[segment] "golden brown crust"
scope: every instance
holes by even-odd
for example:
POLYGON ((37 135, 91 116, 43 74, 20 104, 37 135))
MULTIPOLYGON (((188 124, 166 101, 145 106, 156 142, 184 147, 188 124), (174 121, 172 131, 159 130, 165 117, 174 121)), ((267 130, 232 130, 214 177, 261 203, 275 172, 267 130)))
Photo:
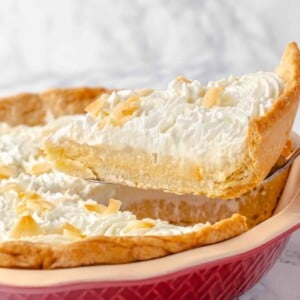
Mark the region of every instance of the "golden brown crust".
POLYGON ((81 177, 94 179, 141 188, 162 189, 166 191, 182 194, 188 193, 198 195, 204 194, 212 198, 218 198, 231 199, 239 196, 259 185, 266 176, 279 157, 289 137, 299 101, 300 89, 300 53, 295 43, 290 43, 286 49, 276 73, 285 81, 285 89, 273 106, 264 116, 252 120, 249 124, 246 140, 246 148, 244 158, 240 163, 238 168, 228 177, 222 181, 217 181, 213 176, 209 177, 199 173, 199 166, 194 162, 182 162, 179 158, 160 156, 160 163, 155 162, 150 154, 138 149, 128 148, 121 152, 117 145, 113 146, 104 144, 92 146, 75 142, 77 141, 62 138, 59 144, 49 140, 45 145, 45 149, 50 158, 55 161, 57 167, 63 171, 81 177))
POLYGON ((291 154, 291 153, 293 149, 293 143, 292 139, 289 138, 286 143, 283 149, 282 148, 281 156, 286 157, 291 154))
MULTIPOLYGON (((237 185, 237 192, 248 190, 258 185, 267 175, 272 167, 276 162, 281 152, 289 139, 292 127, 298 107, 300 92, 300 53, 296 43, 290 43, 284 53, 281 62, 276 72, 284 81, 286 86, 283 93, 277 100, 270 111, 262 117, 252 120, 249 125, 247 140, 246 140, 248 152, 245 161, 245 169, 249 174, 253 174, 252 180, 241 189, 237 185)), ((228 195, 235 193, 236 188, 228 192, 228 195)))
POLYGON ((246 218, 237 214, 230 218, 203 228, 191 233, 172 236, 126 236, 113 237, 99 236, 68 244, 55 244, 24 242, 20 241, 14 242, 6 242, 0 243, 0 267, 48 269, 100 264, 108 264, 125 263, 156 258, 204 245, 214 243, 231 238, 247 230, 246 218))
POLYGON ((40 125, 45 123, 47 114, 52 114, 55 118, 63 115, 83 113, 86 106, 93 101, 99 96, 110 91, 101 87, 90 88, 86 87, 81 88, 53 89, 45 92, 33 94, 35 93, 20 94, 15 96, 0 98, 0 120, 14 126, 23 124, 32 125, 40 125))

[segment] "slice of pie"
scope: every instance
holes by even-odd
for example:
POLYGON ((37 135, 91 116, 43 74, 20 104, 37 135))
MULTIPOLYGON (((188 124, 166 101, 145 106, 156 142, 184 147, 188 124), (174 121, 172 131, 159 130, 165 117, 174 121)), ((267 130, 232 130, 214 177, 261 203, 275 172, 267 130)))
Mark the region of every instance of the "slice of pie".
POLYGON ((84 200, 74 194, 62 193, 37 192, 36 190, 24 189, 21 185, 14 183, 8 183, 1 186, 0 209, 1 218, 0 223, 1 232, 0 237, 0 267, 40 268, 56 268, 98 264, 103 263, 124 263, 155 258, 200 246, 218 242, 235 236, 247 230, 246 218, 238 214, 214 224, 206 223, 201 223, 185 226, 175 225, 163 220, 148 218, 138 219, 134 214, 128 211, 120 211, 121 201, 110 198, 108 205, 104 205, 90 199, 84 200))
POLYGON ((193 81, 180 77, 170 83, 167 89, 162 91, 146 90, 124 90, 101 96, 86 108, 87 116, 79 120, 75 120, 57 133, 45 143, 45 151, 58 169, 76 176, 147 189, 158 189, 181 194, 206 195, 210 197, 232 198, 240 195, 259 185, 275 163, 288 140, 297 108, 300 94, 300 55, 296 43, 290 43, 285 51, 280 64, 275 73, 271 72, 258 72, 209 83, 206 87, 197 81, 193 81))

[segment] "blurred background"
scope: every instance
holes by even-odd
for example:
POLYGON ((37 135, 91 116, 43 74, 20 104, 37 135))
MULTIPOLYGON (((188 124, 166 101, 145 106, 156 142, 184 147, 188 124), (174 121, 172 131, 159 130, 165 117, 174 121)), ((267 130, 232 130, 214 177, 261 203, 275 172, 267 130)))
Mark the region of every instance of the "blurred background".
MULTIPOLYGON (((31 0, 0 1, 0 96, 27 91, 38 91, 54 87, 80 86, 85 85, 125 88, 137 88, 142 87, 165 88, 170 80, 177 76, 182 75, 205 82, 233 74, 237 75, 258 70, 274 70, 287 43, 294 40, 300 44, 300 0, 246 0, 242 1, 224 0, 150 0, 53 0, 49 1, 31 0)), ((272 270, 252 291, 245 295, 240 299, 295 299, 300 292, 299 281, 300 273, 300 236, 298 231, 291 240, 279 263, 272 270), (299 265, 291 265, 290 257, 297 261, 299 265)), ((300 113, 293 128, 300 133, 300 113)))
MULTIPOLYGON (((274 70, 287 43, 293 40, 300 42, 300 0, 250 0, 244 1, 222 0, 208 0, 204 1, 190 0, 135 0, 53 0, 49 1, 29 0, 1 1, 0 8, 0 96, 14 92, 40 90, 51 87, 81 85, 103 85, 107 87, 127 88, 144 87, 165 88, 168 82, 179 74, 205 82, 212 79, 259 70, 274 70)), ((300 132, 300 117, 298 117, 296 126, 300 132)))

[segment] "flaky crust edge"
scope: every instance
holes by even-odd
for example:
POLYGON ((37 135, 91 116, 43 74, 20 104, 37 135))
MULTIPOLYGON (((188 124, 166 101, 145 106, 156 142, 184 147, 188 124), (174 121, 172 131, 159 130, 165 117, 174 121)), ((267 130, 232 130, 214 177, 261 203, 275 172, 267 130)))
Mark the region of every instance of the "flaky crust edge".
POLYGON ((13 96, 5 97, 0 99, 0 119, 2 122, 6 122, 12 126, 23 125, 27 125, 31 126, 44 124, 47 120, 47 118, 84 113, 85 107, 96 99, 96 98, 105 93, 109 93, 112 91, 101 87, 78 87, 76 88, 54 89, 39 93, 24 93, 13 96))
MULTIPOLYGON (((280 63, 276 70, 277 75, 282 78, 286 85, 285 91, 277 100, 272 108, 262 117, 250 121, 248 131, 246 142, 247 154, 244 161, 245 168, 248 168, 248 175, 253 174, 251 182, 242 189, 238 189, 238 192, 248 190, 260 184, 267 175, 272 167, 276 162, 285 145, 289 139, 293 124, 296 114, 299 101, 300 91, 300 52, 295 42, 289 44, 284 53, 280 63)), ((228 191, 227 196, 232 196, 236 191, 233 189, 232 193, 228 191)))
POLYGON ((73 267, 89 265, 104 264, 117 264, 152 259, 176 253, 203 245, 215 243, 231 238, 244 232, 247 230, 246 218, 236 213, 230 218, 205 227, 196 231, 191 233, 171 236, 125 236, 112 237, 100 236, 90 238, 76 242, 64 244, 56 244, 33 242, 18 241, 4 242, 0 243, 0 267, 42 269, 49 269, 73 267))

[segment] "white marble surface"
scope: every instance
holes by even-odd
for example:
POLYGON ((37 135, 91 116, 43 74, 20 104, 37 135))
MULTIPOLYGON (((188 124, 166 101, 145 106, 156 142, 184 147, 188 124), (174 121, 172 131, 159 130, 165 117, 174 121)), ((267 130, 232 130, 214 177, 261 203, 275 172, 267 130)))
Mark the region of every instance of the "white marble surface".
MULTIPOLYGON (((129 0, 54 0, 50 1, 28 0, 0 1, 0 96, 21 91, 31 91, 60 86, 85 85, 100 85, 125 88, 146 87, 164 88, 170 80, 180 74, 206 82, 211 79, 258 70, 271 70, 275 67, 286 44, 290 41, 294 40, 300 43, 300 0, 247 0, 243 1, 225 0, 208 0, 204 1, 190 0, 141 0, 137 1, 129 0)), ((271 299, 300 299, 300 232, 296 232, 293 236, 280 260, 263 280, 239 299, 271 299)), ((300 132, 300 116, 299 112, 293 129, 300 132)))

